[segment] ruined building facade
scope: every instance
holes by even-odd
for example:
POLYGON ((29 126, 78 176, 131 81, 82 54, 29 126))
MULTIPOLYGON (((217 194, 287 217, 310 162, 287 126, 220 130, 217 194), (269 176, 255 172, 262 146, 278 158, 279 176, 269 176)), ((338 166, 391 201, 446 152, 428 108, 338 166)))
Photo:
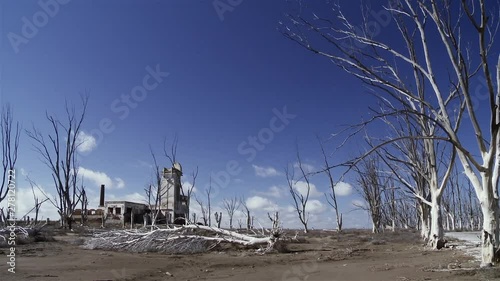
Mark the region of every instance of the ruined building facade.
POLYGON ((105 200, 105 186, 101 185, 99 205, 98 210, 100 218, 108 224, 123 225, 127 224, 142 223, 151 224, 151 213, 160 210, 155 223, 162 224, 169 223, 184 224, 185 220, 189 215, 189 200, 188 196, 182 196, 182 166, 178 163, 174 163, 171 168, 163 168, 160 190, 161 197, 159 206, 145 204, 148 202, 112 201, 105 200))
POLYGON ((182 166, 178 163, 174 163, 172 167, 163 169, 161 185, 161 193, 162 195, 160 203, 160 207, 161 213, 165 216, 168 223, 177 223, 188 216, 189 212, 189 200, 188 196, 182 196, 182 166))

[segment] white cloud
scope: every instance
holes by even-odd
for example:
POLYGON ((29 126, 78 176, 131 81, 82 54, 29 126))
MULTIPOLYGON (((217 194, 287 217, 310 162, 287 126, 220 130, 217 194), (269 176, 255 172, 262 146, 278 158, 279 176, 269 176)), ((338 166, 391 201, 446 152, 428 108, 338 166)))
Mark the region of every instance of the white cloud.
POLYGON ((284 189, 277 186, 271 186, 269 191, 269 195, 273 197, 278 198, 282 197, 283 193, 284 193, 284 189))
POLYGON ((351 194, 353 189, 353 187, 348 183, 344 182, 340 182, 335 185, 335 194, 338 196, 347 196, 351 194))
MULTIPOLYGON (((294 184, 294 187, 301 195, 306 196, 308 189, 308 187, 307 182, 303 181, 299 181, 294 184)), ((309 183, 309 197, 318 197, 323 196, 323 193, 318 191, 316 187, 313 183, 309 183)))
POLYGON ((82 176, 85 180, 89 180, 93 182, 96 186, 101 186, 99 185, 103 184, 108 188, 112 188, 113 184, 113 181, 106 173, 97 171, 90 170, 83 167, 79 167, 78 170, 78 175, 82 176))
POLYGON ((195 193, 197 191, 196 187, 193 187, 192 183, 191 183, 187 181, 186 181, 182 183, 182 188, 184 192, 185 196, 186 195, 188 194, 188 190, 192 188, 192 193, 195 193))
MULTIPOLYGON (((31 187, 20 187, 16 187, 15 200, 15 217, 20 220, 21 220, 24 215, 27 215, 34 218, 35 212, 28 213, 35 206, 33 194, 31 187)), ((49 201, 46 201, 42 204, 39 212, 38 219, 41 220, 48 218, 55 220, 60 219, 56 209, 49 201)), ((34 188, 35 196, 38 197, 40 203, 47 198, 44 193, 52 199, 53 198, 52 194, 40 186, 40 189, 36 187, 34 188), (42 188, 43 192, 41 190, 42 188)), ((4 200, 0 205, 5 210, 7 207, 7 201, 9 200, 4 200)))
POLYGON ((256 210, 260 210, 273 211, 277 209, 279 207, 274 203, 269 200, 269 199, 259 196, 254 196, 249 198, 245 201, 249 209, 256 210))
POLYGON ((119 200, 129 201, 133 202, 144 203, 146 202, 146 198, 144 194, 142 194, 135 192, 135 193, 123 195, 124 196, 118 196, 119 200))
POLYGON ((268 177, 278 176, 282 174, 275 169, 276 168, 270 167, 265 167, 254 165, 251 166, 254 168, 256 176, 263 177, 265 178, 268 177))
POLYGON ((309 200, 307 203, 306 207, 306 211, 313 214, 316 214, 324 212, 326 209, 326 208, 322 202, 318 200, 309 200))
POLYGON ((92 150, 96 148, 97 144, 97 142, 95 138, 91 135, 84 132, 85 131, 80 131, 77 137, 77 139, 78 149, 77 147, 78 152, 83 153, 91 152, 92 150))
POLYGON ((103 184, 108 188, 115 188, 120 189, 125 187, 125 183, 123 179, 117 177, 114 180, 105 173, 103 172, 90 170, 83 167, 79 167, 78 170, 78 174, 84 178, 84 180, 88 180, 92 182, 95 186, 99 186, 103 184))
MULTIPOLYGON (((301 165, 303 170, 304 170, 305 173, 310 173, 315 171, 316 169, 313 165, 309 164, 302 163, 301 165)), ((299 167, 300 167, 298 162, 295 162, 293 165, 294 168, 299 169, 299 167)))
MULTIPOLYGON (((306 212, 307 212, 311 214, 319 214, 324 212, 327 210, 327 206, 321 202, 322 201, 315 199, 311 199, 313 200, 308 200, 306 207, 306 212)), ((292 214, 292 216, 296 216, 297 214, 296 208, 292 205, 288 205, 281 210, 288 214, 292 214)))
POLYGON ((124 180, 118 177, 116 177, 115 180, 116 184, 116 188, 120 189, 125 187, 125 183, 124 180))
POLYGON ((260 192, 255 192, 260 195, 272 197, 277 198, 283 198, 287 191, 284 187, 280 187, 275 185, 273 186, 271 186, 268 191, 260 192))

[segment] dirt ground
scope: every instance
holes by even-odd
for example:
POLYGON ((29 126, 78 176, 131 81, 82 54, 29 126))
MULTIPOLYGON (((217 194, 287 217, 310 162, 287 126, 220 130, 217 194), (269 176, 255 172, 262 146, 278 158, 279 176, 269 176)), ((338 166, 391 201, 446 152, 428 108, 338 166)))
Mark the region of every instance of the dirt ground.
POLYGON ((8 266, 5 261, 8 249, 0 248, 0 274, 0 281, 31 280, 35 281, 54 280, 68 281, 77 280, 149 281, 158 280, 286 280, 290 281, 309 280, 368 280, 373 281, 402 280, 500 280, 500 268, 487 270, 474 270, 479 264, 459 250, 449 248, 436 251, 425 250, 415 232, 374 234, 360 230, 341 233, 317 231, 307 235, 304 243, 288 244, 288 253, 275 253, 260 255, 249 249, 234 249, 194 255, 165 255, 153 253, 133 253, 86 250, 79 247, 83 239, 77 235, 58 235, 55 242, 40 242, 17 246, 16 274, 7 272, 8 266))

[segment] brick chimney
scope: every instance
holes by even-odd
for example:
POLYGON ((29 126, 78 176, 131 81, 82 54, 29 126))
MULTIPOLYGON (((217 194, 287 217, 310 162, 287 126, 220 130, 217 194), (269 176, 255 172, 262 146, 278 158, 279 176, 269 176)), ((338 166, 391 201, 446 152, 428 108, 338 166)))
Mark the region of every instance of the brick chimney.
POLYGON ((100 192, 100 196, 99 207, 104 207, 105 197, 105 186, 103 183, 101 186, 100 192))

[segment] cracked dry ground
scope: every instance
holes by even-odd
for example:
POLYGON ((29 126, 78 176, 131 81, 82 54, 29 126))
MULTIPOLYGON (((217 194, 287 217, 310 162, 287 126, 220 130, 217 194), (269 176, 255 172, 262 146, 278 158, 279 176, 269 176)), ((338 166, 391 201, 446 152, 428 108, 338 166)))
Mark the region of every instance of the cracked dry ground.
MULTIPOLYGON (((82 241, 77 237, 59 237, 58 242, 43 242, 18 246, 16 274, 8 274, 6 262, 0 263, 0 280, 66 281, 71 280, 99 280, 128 281, 139 280, 143 281, 162 280, 288 280, 292 281, 305 280, 369 280, 374 281, 403 280, 500 280, 500 269, 480 270, 465 270, 469 268, 475 268, 479 264, 459 250, 447 249, 432 251, 423 248, 417 234, 411 232, 372 234, 366 231, 348 231, 341 234, 323 231, 314 231, 306 236, 306 243, 297 243, 289 244, 287 253, 256 254, 255 250, 239 249, 220 249, 209 253, 193 255, 165 255, 153 253, 132 253, 85 250, 79 247, 75 241, 82 241)), ((8 249, 0 249, 1 256, 5 257, 8 249)))

